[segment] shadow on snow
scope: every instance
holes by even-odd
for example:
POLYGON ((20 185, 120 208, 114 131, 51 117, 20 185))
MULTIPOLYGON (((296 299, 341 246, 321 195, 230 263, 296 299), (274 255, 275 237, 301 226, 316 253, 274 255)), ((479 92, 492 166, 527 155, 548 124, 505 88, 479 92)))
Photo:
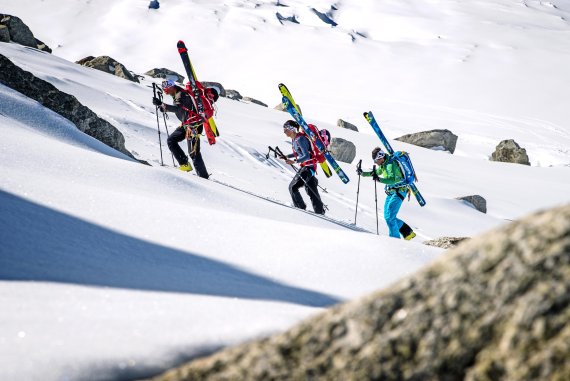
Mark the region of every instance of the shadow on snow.
POLYGON ((286 302, 309 306, 324 307, 338 303, 340 299, 321 293, 285 285, 221 262, 131 237, 59 212, 0 190, 0 276, 0 280, 56 282, 84 285, 153 291, 187 293, 286 302))

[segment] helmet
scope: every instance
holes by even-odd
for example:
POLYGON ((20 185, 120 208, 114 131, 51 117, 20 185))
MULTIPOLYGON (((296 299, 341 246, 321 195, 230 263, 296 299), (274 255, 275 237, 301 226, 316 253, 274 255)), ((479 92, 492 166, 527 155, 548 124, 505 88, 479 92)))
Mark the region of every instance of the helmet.
POLYGON ((163 90, 167 90, 175 86, 175 85, 174 81, 169 79, 162 82, 161 86, 163 90))
POLYGON ((292 120, 288 120, 283 124, 283 128, 291 131, 296 132, 298 131, 299 125, 296 121, 292 120))
POLYGON ((216 88, 212 87, 206 89, 206 93, 210 99, 214 102, 215 102, 218 100, 219 96, 218 90, 216 88))
POLYGON ((386 154, 382 150, 380 147, 376 147, 372 152, 372 159, 375 161, 384 158, 386 154))

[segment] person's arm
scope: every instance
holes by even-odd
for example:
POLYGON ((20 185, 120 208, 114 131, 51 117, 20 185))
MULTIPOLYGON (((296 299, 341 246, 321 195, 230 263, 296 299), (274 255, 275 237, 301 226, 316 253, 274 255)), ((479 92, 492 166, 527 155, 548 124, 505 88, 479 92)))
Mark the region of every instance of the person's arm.
POLYGON ((310 144, 311 144, 307 137, 303 136, 297 139, 297 141, 299 150, 297 152, 297 162, 302 163, 311 159, 310 150, 310 144))
POLYGON ((380 182, 387 185, 392 185, 398 183, 402 181, 403 177, 397 163, 393 161, 388 163, 384 166, 384 170, 381 177, 379 179, 380 182))

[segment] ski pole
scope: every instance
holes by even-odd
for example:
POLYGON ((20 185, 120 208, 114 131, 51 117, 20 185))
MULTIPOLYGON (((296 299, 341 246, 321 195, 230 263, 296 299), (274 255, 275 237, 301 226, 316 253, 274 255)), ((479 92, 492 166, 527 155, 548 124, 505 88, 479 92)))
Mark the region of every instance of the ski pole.
MULTIPOLYGON (((166 132, 167 132, 167 136, 168 138, 170 134, 169 133, 167 123, 166 121, 167 117, 167 113, 163 111, 162 114, 166 132)), ((158 97, 161 102, 163 101, 163 93, 161 89, 159 87, 158 90, 158 97)), ((174 167, 177 167, 174 158, 173 154, 171 151, 171 155, 174 167)), ((155 85, 155 83, 152 84, 155 85)))
MULTIPOLYGON (((269 150, 267 154, 266 155, 266 159, 268 159, 270 155, 270 152, 273 152, 276 159, 278 155, 281 159, 285 160, 287 159, 278 146, 275 147, 275 149, 269 146, 268 148, 269 150)), ((290 165, 296 173, 300 172, 298 168, 292 164, 290 164, 290 165)), ((328 190, 319 185, 317 185, 323 192, 328 194, 328 190)))
MULTIPOLYGON (((155 105, 155 110, 157 122, 157 126, 159 142, 160 153, 161 161, 161 166, 164 166, 163 159, 162 149, 161 140, 161 136, 159 120, 158 111, 158 106, 155 105)), ((156 83, 153 82, 153 95, 155 99, 157 96, 157 88, 156 83)))
POLYGON ((357 217, 358 206, 359 198, 359 192, 361 173, 361 166, 362 160, 360 160, 357 165, 358 180, 357 191, 356 205, 355 210, 355 214, 354 225, 356 225, 357 217))
MULTIPOLYGON (((377 185, 376 176, 373 176, 374 185, 375 189, 375 195, 376 219, 377 231, 377 235, 379 235, 379 231, 378 212, 377 191, 377 185)), ((375 175, 376 171, 376 167, 374 164, 373 168, 373 172, 375 175)))

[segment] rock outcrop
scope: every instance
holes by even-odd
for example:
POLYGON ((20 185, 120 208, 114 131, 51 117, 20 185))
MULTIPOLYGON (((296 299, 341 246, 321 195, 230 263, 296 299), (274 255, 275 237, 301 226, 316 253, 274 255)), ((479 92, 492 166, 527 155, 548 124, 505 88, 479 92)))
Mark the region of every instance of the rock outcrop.
POLYGON ((448 130, 435 129, 435 130, 426 131, 410 134, 408 134, 395 139, 396 140, 422 147, 437 150, 447 151, 453 154, 455 150, 458 137, 448 130))
POLYGON ((25 71, 13 63, 6 57, 0 54, 0 82, 34 100, 53 111, 66 118, 76 125, 79 130, 130 157, 134 158, 132 154, 125 148, 125 142, 124 137, 119 130, 103 119, 99 118, 94 112, 82 104, 73 96, 59 90, 50 83, 34 76, 32 73, 25 71))
POLYGON ((157 381, 198 380, 438 380, 494 381, 521 380, 559 381, 567 380, 570 373, 570 238, 570 204, 550 211, 538 213, 477 238, 472 239, 449 251, 437 261, 413 276, 399 282, 387 289, 331 309, 306 321, 284 333, 224 350, 209 357, 199 359, 153 379, 157 381))
POLYGON ((248 97, 243 97, 242 100, 248 102, 259 105, 264 107, 268 107, 268 105, 254 98, 248 97))
POLYGON ((448 249, 456 247, 462 242, 469 239, 469 237, 441 237, 431 240, 425 241, 422 243, 429 246, 440 247, 438 248, 448 249))
POLYGON ((50 53, 53 51, 45 44, 36 38, 28 26, 18 17, 5 14, 0 14, 0 42, 13 42, 22 45, 35 48, 50 53))
MULTIPOLYGON (((161 78, 166 80, 170 79, 181 84, 184 82, 185 77, 181 75, 176 72, 166 68, 154 68, 144 73, 144 74, 154 78, 161 78)), ((80 63, 79 61, 76 63, 80 63)))
POLYGON ((514 163, 526 165, 530 165, 530 161, 525 149, 520 147, 513 139, 501 141, 492 154, 490 161, 514 163))
POLYGON ((119 62, 108 56, 101 56, 97 57, 89 56, 75 62, 79 64, 98 70, 111 74, 115 75, 133 82, 139 83, 138 78, 132 74, 124 65, 119 62))

